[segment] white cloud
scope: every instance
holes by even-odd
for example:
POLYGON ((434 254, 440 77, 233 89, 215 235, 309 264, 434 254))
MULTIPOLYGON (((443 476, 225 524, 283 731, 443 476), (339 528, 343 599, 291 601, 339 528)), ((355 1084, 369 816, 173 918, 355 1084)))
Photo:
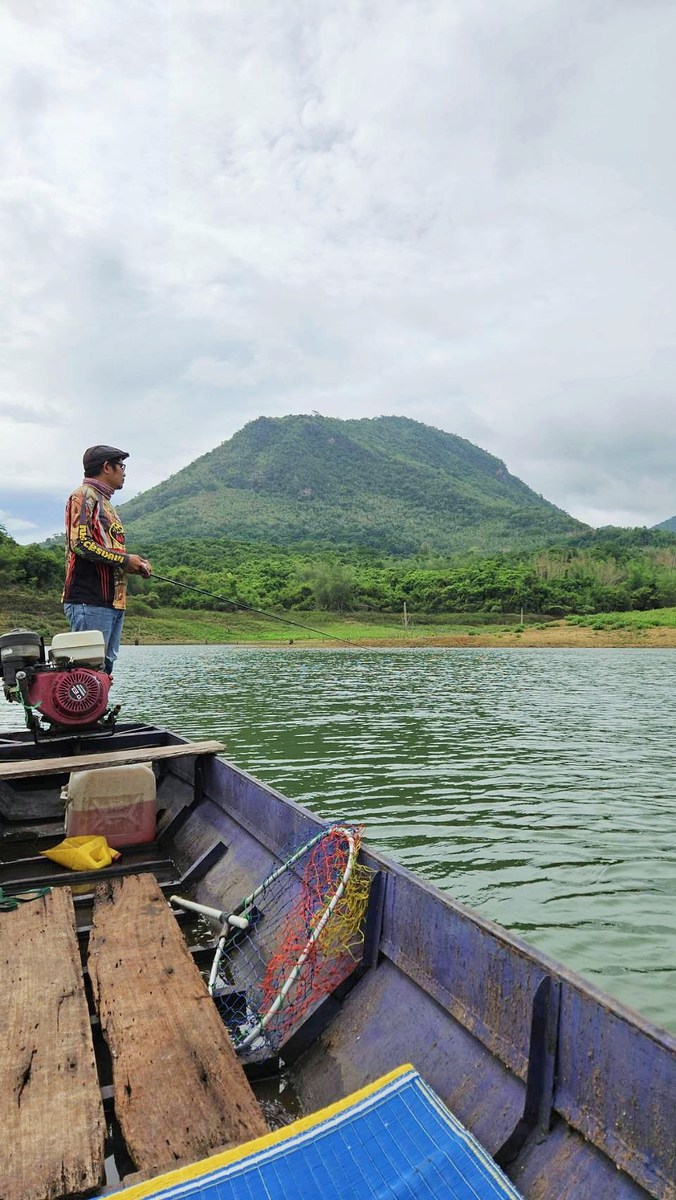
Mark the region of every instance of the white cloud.
POLYGON ((129 486, 136 491, 159 482, 258 415, 314 410, 345 417, 401 412, 465 436, 505 459, 511 471, 568 511, 593 522, 653 523, 676 512, 674 394, 676 371, 671 315, 676 254, 673 209, 676 168, 669 149, 676 88, 671 61, 676 11, 668 2, 493 0, 377 0, 323 5, 176 0, 163 7, 108 0, 92 6, 61 0, 49 6, 15 0, 0 12, 3 183, 0 187, 3 333, 0 348, 0 425, 4 470, 0 500, 15 522, 26 519, 22 498, 64 495, 78 479, 83 446, 111 440, 132 450, 129 486))
POLYGON ((11 535, 17 540, 25 540, 25 535, 29 534, 34 536, 38 528, 34 522, 15 518, 10 513, 0 510, 0 523, 6 530, 11 535))

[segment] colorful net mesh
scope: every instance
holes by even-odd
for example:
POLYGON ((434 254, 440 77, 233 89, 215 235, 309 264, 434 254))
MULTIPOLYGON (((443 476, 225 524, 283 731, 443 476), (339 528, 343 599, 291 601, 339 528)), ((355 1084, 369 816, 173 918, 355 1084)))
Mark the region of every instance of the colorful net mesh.
POLYGON ((361 957, 364 921, 372 872, 356 861, 362 834, 361 827, 332 826, 293 854, 234 910, 249 922, 247 930, 227 928, 222 935, 210 979, 210 989, 237 1049, 247 1061, 256 1061, 277 1053, 311 1007, 342 983, 361 957))

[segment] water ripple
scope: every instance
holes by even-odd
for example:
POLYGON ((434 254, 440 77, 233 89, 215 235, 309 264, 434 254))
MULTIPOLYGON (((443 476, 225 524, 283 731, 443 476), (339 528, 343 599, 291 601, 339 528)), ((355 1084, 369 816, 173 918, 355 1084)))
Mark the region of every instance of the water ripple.
POLYGON ((193 738, 220 737, 234 761, 328 818, 341 817, 365 821, 369 839, 459 899, 515 931, 659 1023, 676 1028, 673 1006, 676 942, 673 915, 676 892, 676 768, 674 764, 673 698, 676 682, 676 655, 672 651, 600 650, 455 649, 310 651, 206 647, 125 647, 118 666, 115 693, 127 716, 167 725, 193 738))

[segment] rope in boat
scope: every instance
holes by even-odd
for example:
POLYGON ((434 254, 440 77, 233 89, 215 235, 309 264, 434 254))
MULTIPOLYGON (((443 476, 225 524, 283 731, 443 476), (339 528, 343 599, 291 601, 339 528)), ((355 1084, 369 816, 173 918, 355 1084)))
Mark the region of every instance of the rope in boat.
POLYGON ((12 911, 18 908, 20 903, 28 902, 42 897, 51 891, 51 887, 38 887, 29 889, 11 894, 6 894, 4 890, 0 885, 0 911, 12 911))
POLYGON ((232 605, 236 609, 245 610, 261 616, 303 629, 348 645, 354 645, 349 639, 338 636, 297 621, 258 609, 240 601, 212 593, 202 588, 158 574, 153 570, 150 578, 182 588, 196 592, 215 600, 232 605))

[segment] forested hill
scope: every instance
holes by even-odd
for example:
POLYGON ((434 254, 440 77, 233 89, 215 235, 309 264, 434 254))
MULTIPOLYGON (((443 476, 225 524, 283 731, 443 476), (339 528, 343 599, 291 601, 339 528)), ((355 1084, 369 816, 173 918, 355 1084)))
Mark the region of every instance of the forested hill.
POLYGON ((672 517, 654 526, 655 529, 670 532, 676 532, 676 516, 672 517))
POLYGON ((407 418, 389 417, 345 421, 316 415, 258 419, 166 481, 120 507, 130 544, 150 543, 183 536, 194 538, 231 537, 246 541, 288 545, 305 542, 363 546, 402 556, 420 551, 449 553, 470 549, 489 551, 531 547, 581 531, 585 527, 538 495, 509 473, 504 463, 468 441, 407 418))

